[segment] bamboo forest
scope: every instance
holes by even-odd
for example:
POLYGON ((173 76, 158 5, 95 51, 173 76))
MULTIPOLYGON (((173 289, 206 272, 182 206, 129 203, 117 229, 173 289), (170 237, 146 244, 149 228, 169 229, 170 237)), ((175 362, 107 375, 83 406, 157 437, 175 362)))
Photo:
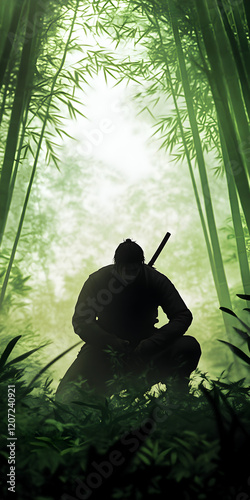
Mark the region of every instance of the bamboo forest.
MULTIPOLYGON (((18 500, 159 500, 180 498, 181 500, 250 500, 250 0, 0 0, 0 499, 16 498, 18 500), (127 247, 143 249, 146 265, 140 263, 134 283, 142 271, 177 288, 184 313, 174 313, 160 297, 157 329, 174 327, 201 348, 183 392, 176 386, 174 376, 164 377, 146 386, 159 333, 151 338, 146 333, 134 351, 127 337, 115 335, 117 348, 106 342, 104 351, 100 351, 92 368, 98 373, 100 352, 113 364, 112 380, 107 381, 110 393, 98 393, 80 379, 71 379, 69 399, 57 398, 57 389, 70 365, 92 346, 71 320, 84 282, 94 284, 99 274, 92 274, 109 265, 122 280, 116 255, 122 241, 127 247), (169 239, 152 266, 150 262, 166 234, 169 239), (153 345, 147 362, 138 346, 153 345), (181 314, 192 317, 181 331, 181 314), (130 353, 135 365, 125 365, 130 353), (133 377, 125 366, 133 366, 133 377)), ((107 311, 124 294, 111 287, 102 289, 102 309, 95 309, 95 326, 101 330, 101 310, 107 311)), ((168 355, 173 361, 175 349, 170 344, 168 355)), ((146 304, 142 314, 148 315, 146 304)))

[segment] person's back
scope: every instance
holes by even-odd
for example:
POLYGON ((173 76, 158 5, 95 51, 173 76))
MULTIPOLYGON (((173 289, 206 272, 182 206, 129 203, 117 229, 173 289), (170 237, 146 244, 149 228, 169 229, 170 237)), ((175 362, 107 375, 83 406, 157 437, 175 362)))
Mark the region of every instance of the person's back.
MULTIPOLYGON (((86 330, 88 325, 96 322, 106 331, 113 334, 122 339, 128 340, 135 346, 142 340, 152 335, 152 330, 158 321, 158 309, 159 305, 172 321, 176 314, 183 323, 183 328, 187 328, 192 320, 192 316, 170 280, 156 270, 144 264, 139 269, 138 273, 132 278, 129 270, 122 275, 117 272, 115 265, 108 265, 91 274, 84 286, 78 298, 73 319, 74 330, 81 336, 82 330, 86 330)), ((82 335, 84 341, 84 331, 82 335)))

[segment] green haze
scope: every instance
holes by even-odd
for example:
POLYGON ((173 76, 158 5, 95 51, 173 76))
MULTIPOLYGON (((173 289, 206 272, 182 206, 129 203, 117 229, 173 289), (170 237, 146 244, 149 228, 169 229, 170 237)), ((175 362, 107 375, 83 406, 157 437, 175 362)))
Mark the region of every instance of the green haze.
MULTIPOLYGON (((112 262, 115 248, 126 236, 135 239, 143 248, 148 262, 166 232, 171 232, 171 238, 155 266, 171 279, 193 313, 194 320, 190 330, 202 346, 201 370, 217 375, 234 359, 217 339, 227 340, 232 335, 231 320, 219 311, 220 306, 230 307, 239 312, 243 307, 235 293, 249 293, 249 197, 247 145, 249 140, 249 83, 247 74, 249 49, 247 15, 242 3, 239 16, 232 6, 224 15, 217 7, 209 11, 207 1, 192 2, 193 11, 185 1, 186 19, 178 2, 130 2, 105 3, 57 2, 45 1, 42 9, 38 2, 24 2, 20 13, 20 3, 13 0, 10 5, 2 2, 1 15, 7 27, 0 48, 2 74, 1 87, 1 153, 0 208, 2 303, 2 338, 10 339, 19 334, 24 335, 16 348, 21 352, 50 340, 49 345, 31 357, 28 372, 34 374, 39 364, 54 357, 77 341, 70 323, 79 290, 91 271, 112 262), (218 41, 214 31, 205 30, 210 15, 222 29, 218 41), (233 64, 235 76, 229 81, 226 65, 233 64), (228 49, 226 62, 221 59, 220 46, 228 49), (237 22, 237 30, 232 22, 233 14, 237 22), (224 103, 218 98, 223 94, 224 103)), ((55 386, 78 351, 74 350, 51 368, 55 386)))

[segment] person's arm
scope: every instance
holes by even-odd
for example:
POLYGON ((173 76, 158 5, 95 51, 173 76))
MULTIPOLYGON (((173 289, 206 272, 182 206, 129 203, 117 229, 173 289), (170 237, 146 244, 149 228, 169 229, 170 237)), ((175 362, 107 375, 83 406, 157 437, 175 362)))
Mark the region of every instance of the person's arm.
POLYGON ((185 333, 192 322, 193 317, 191 312, 187 307, 176 288, 169 279, 162 274, 157 272, 158 273, 153 275, 153 284, 158 301, 160 305, 170 321, 165 325, 155 330, 156 332, 150 337, 148 339, 142 340, 136 349, 136 353, 142 356, 153 355, 162 348, 166 348, 171 342, 185 333))
POLYGON ((73 327, 76 334, 85 342, 98 348, 104 348, 110 346, 117 351, 121 351, 125 350, 129 343, 128 341, 120 339, 114 335, 107 332, 99 326, 96 320, 98 313, 98 307, 96 300, 97 291, 92 277, 90 276, 83 286, 79 295, 72 320, 73 327))

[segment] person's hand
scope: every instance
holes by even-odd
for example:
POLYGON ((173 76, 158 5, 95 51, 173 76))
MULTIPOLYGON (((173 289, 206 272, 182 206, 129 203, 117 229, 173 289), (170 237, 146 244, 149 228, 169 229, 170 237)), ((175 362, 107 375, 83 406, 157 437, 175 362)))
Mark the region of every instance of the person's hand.
POLYGON ((144 339, 138 344, 133 353, 133 357, 136 358, 140 359, 142 361, 146 361, 150 355, 151 350, 152 346, 152 342, 147 339, 144 339))
POLYGON ((138 347, 129 352, 125 358, 125 362, 126 368, 127 370, 139 375, 139 374, 145 365, 144 361, 140 355, 138 347))
POLYGON ((111 348, 120 353, 128 353, 130 350, 130 342, 127 340, 121 339, 117 337, 116 336, 113 340, 112 338, 112 343, 109 344, 111 348))
POLYGON ((119 339, 118 346, 118 352, 128 353, 130 349, 130 342, 127 340, 119 339))

